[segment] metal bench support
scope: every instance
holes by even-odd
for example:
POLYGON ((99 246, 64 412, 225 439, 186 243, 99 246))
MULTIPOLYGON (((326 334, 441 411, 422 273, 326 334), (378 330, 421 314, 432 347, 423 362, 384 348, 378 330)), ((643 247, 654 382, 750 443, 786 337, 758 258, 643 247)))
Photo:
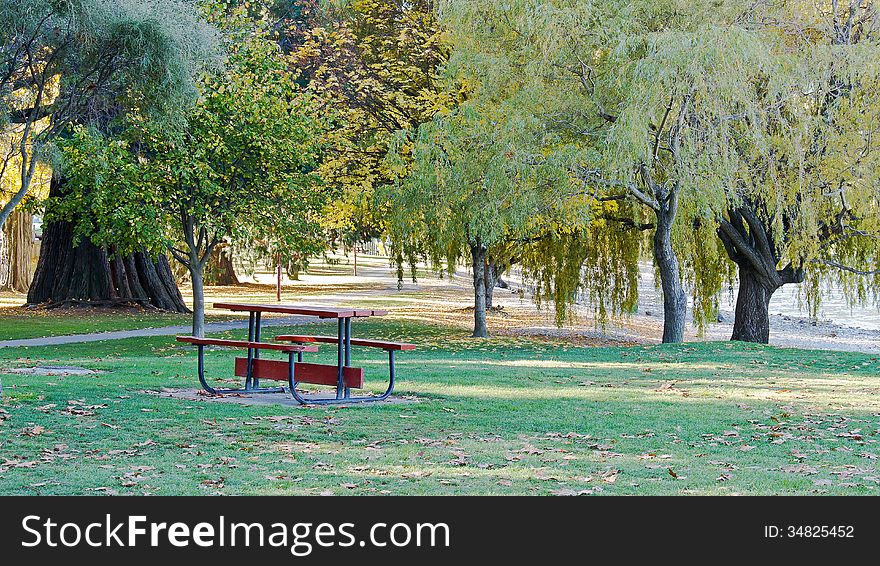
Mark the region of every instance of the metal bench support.
MULTIPOLYGON (((204 350, 205 345, 201 344, 197 344, 198 354, 198 374, 200 383, 204 390, 213 395, 237 393, 281 393, 285 392, 284 387, 270 388, 265 388, 255 387, 254 384, 258 384, 258 380, 253 379, 252 374, 253 367, 252 362, 252 353, 249 349, 249 359, 247 376, 245 379, 245 387, 242 389, 219 389, 211 387, 207 382, 205 376, 204 350)), ((303 354, 299 353, 300 357, 303 354)))
MULTIPOLYGON (((389 358, 389 383, 388 387, 384 393, 378 396, 347 396, 339 397, 339 387, 337 387, 337 397, 333 398, 305 399, 297 390, 297 383, 295 379, 294 351, 289 353, 289 375, 288 377, 290 392, 294 399, 301 404, 322 405, 362 403, 382 401, 388 398, 393 392, 395 385, 395 350, 388 350, 389 358)), ((302 361, 302 354, 298 353, 298 361, 302 361)))

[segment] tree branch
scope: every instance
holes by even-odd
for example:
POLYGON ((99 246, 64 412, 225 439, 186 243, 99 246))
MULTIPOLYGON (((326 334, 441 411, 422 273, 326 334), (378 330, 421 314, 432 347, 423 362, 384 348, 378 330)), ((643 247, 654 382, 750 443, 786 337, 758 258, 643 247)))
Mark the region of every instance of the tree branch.
POLYGON ((852 273, 863 276, 873 276, 880 275, 880 269, 872 270, 862 270, 841 264, 832 260, 816 259, 812 259, 811 263, 821 264, 852 273))
POLYGON ((754 269, 763 276, 771 280, 776 279, 775 265, 772 274, 768 270, 768 266, 749 243, 745 239, 741 233, 726 219, 721 218, 719 222, 719 228, 725 235, 730 240, 730 244, 734 246, 741 258, 747 259, 754 269))

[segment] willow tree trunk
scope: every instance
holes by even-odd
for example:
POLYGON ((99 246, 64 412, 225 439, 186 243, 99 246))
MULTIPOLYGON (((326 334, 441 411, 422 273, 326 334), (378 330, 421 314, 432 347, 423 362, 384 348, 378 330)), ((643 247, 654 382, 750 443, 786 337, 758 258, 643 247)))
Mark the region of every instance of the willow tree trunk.
POLYGON ((661 210, 657 211, 657 224, 653 239, 654 257, 659 270, 663 297, 664 319, 662 343, 678 343, 684 341, 687 309, 687 297, 681 279, 679 262, 671 242, 672 229, 677 211, 677 192, 673 191, 671 195, 661 204, 661 210))
POLYGON ((739 287, 736 304, 732 340, 762 343, 767 344, 769 340, 770 323, 769 316, 769 304, 773 294, 779 287, 762 277, 749 267, 739 269, 739 287))
MULTIPOLYGON (((42 304, 50 307, 75 305, 112 306, 129 303, 177 312, 189 312, 178 288, 167 258, 161 255, 154 259, 147 252, 139 252, 123 256, 99 246, 84 238, 74 245, 74 225, 66 221, 45 223, 38 263, 28 294, 28 304, 42 304)), ((53 180, 49 196, 61 196, 59 181, 53 180)))
POLYGON ((489 336, 486 317, 486 293, 485 270, 486 248, 480 244, 471 245, 473 273, 474 299, 474 328, 472 336, 484 338, 489 336))
POLYGON ((21 210, 16 210, 9 216, 0 233, 0 286, 0 290, 23 292, 27 291, 33 278, 32 259, 36 246, 34 239, 32 214, 21 210))
POLYGON ((300 281, 300 273, 303 267, 303 263, 298 253, 292 253, 288 260, 286 262, 286 272, 289 278, 293 281, 300 281))
POLYGON ((760 206, 747 201, 728 210, 728 217, 720 219, 718 234, 729 256, 738 266, 739 284, 732 340, 768 344, 770 331, 769 304, 774 292, 786 284, 803 282, 805 274, 803 268, 797 268, 790 262, 782 269, 776 269, 781 260, 777 244, 770 235, 771 231, 760 206))

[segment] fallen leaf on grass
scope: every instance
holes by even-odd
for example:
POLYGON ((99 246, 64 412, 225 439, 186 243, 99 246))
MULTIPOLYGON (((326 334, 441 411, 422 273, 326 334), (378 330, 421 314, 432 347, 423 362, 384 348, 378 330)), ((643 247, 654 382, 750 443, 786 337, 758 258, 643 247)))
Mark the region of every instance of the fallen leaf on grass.
POLYGON ((809 466, 805 464, 798 464, 794 465, 781 466, 780 471, 787 473, 795 473, 807 475, 812 475, 818 473, 818 469, 814 467, 809 466))
POLYGON ((96 413, 93 411, 78 408, 74 406, 68 406, 60 413, 69 416, 94 416, 96 413))
POLYGON ((638 455, 638 459, 646 460, 655 459, 671 459, 673 455, 665 454, 647 453, 639 456, 638 455))
POLYGON ((41 435, 45 433, 50 432, 46 428, 41 425, 36 425, 22 429, 22 435, 24 436, 33 437, 41 435))
POLYGON ((620 472, 620 470, 613 469, 615 470, 609 470, 603 473, 601 476, 602 481, 606 483, 615 483, 620 472))
POLYGON ((12 459, 8 459, 4 458, 4 461, 0 465, 0 472, 5 472, 12 468, 33 468, 38 465, 38 461, 25 461, 12 459))
POLYGON ((412 471, 414 472, 409 472, 401 474, 401 478, 410 479, 424 477, 429 477, 434 473, 429 471, 412 471))
POLYGON ((509 480, 500 480, 496 483, 499 485, 507 487, 511 487, 512 486, 512 482, 509 480))

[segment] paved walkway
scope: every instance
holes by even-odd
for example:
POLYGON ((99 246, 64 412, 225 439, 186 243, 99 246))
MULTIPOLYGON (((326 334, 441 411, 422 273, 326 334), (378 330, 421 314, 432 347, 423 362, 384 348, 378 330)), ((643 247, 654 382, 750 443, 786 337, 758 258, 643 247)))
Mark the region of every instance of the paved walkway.
MULTIPOLYGON (((188 325, 162 327, 72 335, 12 340, 0 341, 0 348, 13 347, 47 346, 124 339, 136 337, 165 336, 182 334, 187 335, 191 333, 192 327, 188 325)), ((295 326, 315 322, 313 317, 293 317, 263 318, 262 327, 279 326, 295 326)), ((245 320, 228 321, 208 323, 204 326, 206 333, 222 332, 227 330, 246 329, 249 321, 245 320)))

